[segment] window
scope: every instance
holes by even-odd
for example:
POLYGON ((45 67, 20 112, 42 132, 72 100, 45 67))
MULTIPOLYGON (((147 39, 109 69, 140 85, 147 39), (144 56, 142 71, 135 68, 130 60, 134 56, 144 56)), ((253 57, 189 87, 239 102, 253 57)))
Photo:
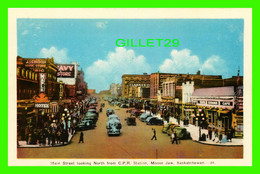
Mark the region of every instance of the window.
POLYGON ((35 73, 35 79, 37 82, 37 73, 35 73))
POLYGON ((26 70, 22 69, 22 77, 25 77, 25 71, 26 70))
POLYGON ((17 76, 20 76, 20 68, 17 68, 17 76))
POLYGON ((213 115, 211 111, 208 111, 208 119, 211 124, 212 121, 212 115, 213 115))
POLYGON ((26 72, 26 78, 28 78, 28 69, 26 72))
POLYGON ((237 125, 237 131, 243 131, 243 125, 237 125))
POLYGON ((32 80, 36 80, 34 78, 34 71, 32 74, 32 80))
POLYGON ((29 79, 31 79, 31 71, 29 71, 29 79))

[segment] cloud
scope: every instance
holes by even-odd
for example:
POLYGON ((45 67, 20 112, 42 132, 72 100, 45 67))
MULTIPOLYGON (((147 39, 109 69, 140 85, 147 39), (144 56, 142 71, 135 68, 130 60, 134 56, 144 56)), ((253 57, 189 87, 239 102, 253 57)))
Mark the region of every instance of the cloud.
POLYGON ((208 75, 212 74, 213 75, 223 75, 227 73, 227 68, 225 60, 221 59, 220 57, 216 55, 213 55, 207 59, 202 65, 200 69, 203 74, 208 74, 208 75))
POLYGON ((88 83, 90 88, 94 88, 98 91, 105 89, 108 89, 110 84, 113 83, 121 83, 122 79, 121 78, 123 74, 139 74, 146 73, 144 72, 150 73, 151 68, 149 64, 146 62, 146 58, 142 55, 136 55, 134 51, 130 49, 128 50, 124 48, 120 47, 117 47, 114 52, 109 52, 106 58, 102 60, 103 59, 100 59, 96 61, 86 69, 86 80, 88 83))
POLYGON ((179 51, 177 50, 172 50, 171 55, 170 53, 171 58, 167 58, 162 64, 159 68, 160 72, 169 73, 186 73, 195 74, 199 69, 203 74, 214 75, 219 75, 226 74, 227 70, 227 67, 225 61, 218 56, 217 55, 213 55, 206 59, 203 63, 197 55, 193 55, 191 54, 191 50, 187 49, 184 49, 179 51))
POLYGON ((191 50, 187 49, 184 49, 180 51, 176 50, 172 50, 171 55, 170 53, 171 58, 167 58, 159 68, 160 72, 171 73, 193 73, 199 70, 200 66, 200 64, 198 56, 194 55, 191 55, 191 50))
POLYGON ((56 64, 57 63, 69 63, 68 57, 67 54, 67 49, 64 48, 59 50, 55 47, 53 46, 48 49, 46 48, 42 48, 39 54, 39 57, 46 58, 48 57, 49 58, 53 57, 56 64))
POLYGON ((104 22, 96 22, 96 26, 97 28, 106 29, 107 27, 108 22, 106 21, 104 22))
POLYGON ((22 35, 26 35, 30 32, 28 30, 24 30, 22 33, 22 35))

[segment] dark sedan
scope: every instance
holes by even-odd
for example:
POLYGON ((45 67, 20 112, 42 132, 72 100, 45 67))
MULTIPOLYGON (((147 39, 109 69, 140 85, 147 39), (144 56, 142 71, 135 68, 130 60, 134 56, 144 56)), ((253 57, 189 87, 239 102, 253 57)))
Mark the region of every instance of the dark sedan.
POLYGON ((162 119, 155 117, 149 117, 148 119, 147 117, 146 124, 149 125, 163 125, 164 123, 162 119))

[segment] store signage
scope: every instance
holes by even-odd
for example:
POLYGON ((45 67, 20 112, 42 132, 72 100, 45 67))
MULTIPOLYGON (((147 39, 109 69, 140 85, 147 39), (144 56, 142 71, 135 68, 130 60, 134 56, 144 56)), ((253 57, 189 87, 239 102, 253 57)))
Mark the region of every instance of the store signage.
POLYGON ((199 100, 195 101, 197 100, 194 101, 198 104, 206 104, 206 101, 202 100, 203 101, 199 100))
POLYGON ((35 103, 35 108, 42 109, 49 109, 50 108, 50 104, 48 103, 35 103))
POLYGON ((75 65, 71 64, 57 64, 57 77, 60 78, 74 78, 75 76, 75 65))
POLYGON ((207 101, 207 104, 212 105, 218 105, 218 101, 207 101))
POLYGON ((220 105, 225 106, 233 106, 233 102, 230 102, 220 101, 220 105))
POLYGON ((128 86, 132 87, 134 86, 141 87, 150 87, 150 84, 131 84, 128 86))
POLYGON ((44 94, 45 90, 45 84, 46 74, 44 73, 39 73, 40 79, 40 92, 43 92, 44 94))
POLYGON ((45 72, 46 64, 46 60, 42 59, 26 59, 25 66, 26 67, 31 69, 35 71, 36 72, 45 72))

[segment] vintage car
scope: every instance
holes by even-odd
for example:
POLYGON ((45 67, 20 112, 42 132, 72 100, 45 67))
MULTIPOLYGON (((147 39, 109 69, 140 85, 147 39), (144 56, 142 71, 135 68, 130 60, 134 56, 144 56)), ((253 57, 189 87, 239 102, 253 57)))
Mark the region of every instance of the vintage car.
POLYGON ((96 123, 98 119, 98 118, 97 114, 89 112, 87 112, 85 116, 84 115, 83 120, 92 120, 94 125, 95 123, 96 125, 96 123))
POLYGON ((180 139, 184 140, 185 139, 191 139, 190 133, 188 132, 186 128, 180 127, 176 127, 175 126, 174 131, 176 131, 177 135, 177 138, 180 139))
POLYGON ((163 126, 162 133, 167 133, 167 132, 170 128, 174 128, 174 127, 179 125, 173 123, 169 123, 167 124, 166 124, 163 126))
POLYGON ((114 114, 111 114, 110 116, 109 114, 108 120, 116 119, 119 120, 121 119, 116 115, 114 114))
POLYGON ((147 125, 163 125, 164 124, 163 120, 157 117, 148 117, 145 122, 146 122, 147 125))
POLYGON ((106 112, 107 117, 110 117, 108 116, 115 113, 113 109, 107 109, 106 112))
POLYGON ((125 119, 127 123, 128 126, 132 125, 136 126, 136 118, 132 116, 131 116, 129 117, 128 117, 125 119))
POLYGON ((120 120, 110 117, 112 118, 108 120, 107 123, 106 127, 108 136, 113 135, 119 135, 121 134, 121 130, 122 126, 120 122, 120 120))
POLYGON ((92 120, 90 120, 84 119, 86 120, 82 120, 77 126, 76 129, 78 130, 82 130, 93 129, 95 126, 92 120))
POLYGON ((144 112, 138 109, 134 109, 132 110, 131 111, 131 115, 137 117, 139 116, 144 112))
POLYGON ((151 113, 144 113, 140 116, 140 120, 143 122, 145 122, 145 121, 148 117, 152 117, 151 113))
POLYGON ((123 108, 128 108, 128 105, 126 104, 121 104, 120 107, 123 108))

